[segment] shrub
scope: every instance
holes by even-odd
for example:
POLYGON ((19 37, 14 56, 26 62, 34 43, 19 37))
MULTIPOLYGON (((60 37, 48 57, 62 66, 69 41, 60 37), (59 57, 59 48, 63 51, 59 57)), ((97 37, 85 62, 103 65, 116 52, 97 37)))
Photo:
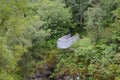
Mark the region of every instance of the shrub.
POLYGON ((115 79, 119 74, 120 73, 118 67, 120 66, 116 64, 115 65, 114 58, 115 53, 116 55, 116 50, 114 45, 109 45, 102 43, 95 45, 91 44, 90 40, 89 38, 85 38, 79 41, 73 46, 72 45, 72 49, 71 47, 70 50, 66 52, 61 54, 61 55, 58 59, 58 64, 56 65, 55 74, 56 76, 67 75, 75 76, 76 75, 80 75, 82 79, 83 80, 87 78, 87 79, 94 80, 102 80, 115 79))

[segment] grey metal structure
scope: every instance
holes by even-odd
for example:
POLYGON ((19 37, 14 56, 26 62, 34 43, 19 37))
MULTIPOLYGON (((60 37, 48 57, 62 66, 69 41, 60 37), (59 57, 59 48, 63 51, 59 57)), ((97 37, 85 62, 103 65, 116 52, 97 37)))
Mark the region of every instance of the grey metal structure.
POLYGON ((77 35, 71 36, 71 34, 67 34, 69 35, 66 35, 58 39, 57 44, 57 48, 60 49, 66 49, 70 47, 79 39, 79 35, 77 35))

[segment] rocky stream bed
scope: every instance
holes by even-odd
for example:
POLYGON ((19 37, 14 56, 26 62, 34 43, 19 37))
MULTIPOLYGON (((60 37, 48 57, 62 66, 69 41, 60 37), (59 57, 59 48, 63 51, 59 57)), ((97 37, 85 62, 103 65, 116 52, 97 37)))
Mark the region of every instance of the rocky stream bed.
POLYGON ((46 66, 44 66, 43 71, 41 74, 39 70, 37 70, 35 71, 34 76, 30 77, 26 77, 26 80, 81 80, 80 77, 76 76, 72 77, 68 75, 64 75, 58 78, 50 78, 51 73, 52 75, 53 68, 50 68, 46 66))

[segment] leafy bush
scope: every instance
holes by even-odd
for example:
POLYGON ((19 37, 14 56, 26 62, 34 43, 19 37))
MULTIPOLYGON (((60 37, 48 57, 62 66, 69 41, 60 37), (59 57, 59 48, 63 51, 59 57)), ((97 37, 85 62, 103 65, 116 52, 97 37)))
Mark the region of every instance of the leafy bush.
POLYGON ((69 32, 69 28, 70 28, 74 27, 74 23, 72 23, 72 14, 70 8, 65 8, 65 4, 63 3, 61 2, 63 1, 58 0, 54 1, 46 0, 42 0, 39 4, 39 9, 38 7, 39 11, 38 13, 40 17, 40 19, 41 19, 46 22, 45 23, 43 26, 44 29, 50 29, 50 34, 51 38, 56 38, 60 37, 60 36, 65 34, 69 32))
POLYGON ((61 53, 61 55, 58 59, 58 64, 56 65, 55 74, 56 76, 69 75, 73 76, 77 75, 81 76, 82 80, 86 79, 86 78, 90 80, 99 80, 103 79, 101 80, 115 79, 115 77, 117 77, 120 73, 118 67, 120 67, 119 65, 115 64, 114 60, 114 56, 116 53, 116 49, 115 49, 116 47, 115 46, 111 44, 112 45, 107 45, 103 43, 101 43, 97 45, 95 45, 91 44, 90 40, 89 38, 85 38, 79 41, 71 48, 69 49, 71 50, 64 53, 61 53))
POLYGON ((87 8, 89 9, 84 13, 86 17, 85 16, 86 23, 86 27, 85 28, 87 31, 88 35, 93 43, 94 43, 100 40, 101 36, 101 34, 103 31, 104 26, 103 25, 101 22, 103 19, 104 14, 103 13, 103 9, 98 5, 96 6, 91 8, 87 8))
MULTIPOLYGON (((14 76, 18 70, 19 70, 18 63, 22 59, 21 56, 22 56, 39 41, 39 42, 43 40, 47 36, 47 32, 46 31, 42 29, 38 29, 40 26, 40 23, 42 26, 42 22, 43 21, 39 20, 37 13, 36 15, 34 11, 34 13, 33 14, 31 9, 27 9, 31 7, 33 8, 33 6, 29 5, 30 3, 30 1, 23 1, 25 0, 19 1, 10 0, 8 1, 0 0, 0 29, 0 56, 0 70, 2 70, 5 72, 3 74, 1 72, 0 74, 3 75, 5 73, 6 77, 7 75, 9 76, 13 75, 11 74, 12 72, 14 76), (38 24, 39 26, 37 26, 38 24)), ((14 77, 10 78, 8 77, 10 79, 1 79, 4 80, 15 80, 15 78, 14 77)), ((25 66, 30 66, 29 64, 25 66)))

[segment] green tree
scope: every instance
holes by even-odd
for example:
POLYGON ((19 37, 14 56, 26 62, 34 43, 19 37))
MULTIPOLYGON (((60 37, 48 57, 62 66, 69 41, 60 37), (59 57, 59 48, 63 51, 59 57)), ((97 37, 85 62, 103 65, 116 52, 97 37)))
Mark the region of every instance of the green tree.
POLYGON ((59 1, 53 0, 54 1, 48 0, 39 0, 35 1, 32 1, 27 4, 27 7, 24 14, 26 19, 30 21, 29 24, 29 28, 28 30, 29 32, 26 31, 24 35, 26 36, 24 37, 29 39, 29 36, 31 41, 32 39, 32 42, 26 44, 32 44, 32 47, 28 48, 28 51, 22 56, 22 60, 19 63, 20 69, 19 73, 22 73, 23 76, 31 76, 33 73, 38 62, 40 62, 41 58, 41 57, 46 50, 44 49, 47 49, 47 45, 49 47, 50 45, 53 49, 53 45, 57 43, 56 42, 54 39, 56 39, 61 36, 68 33, 70 27, 74 27, 74 23, 73 25, 71 19, 72 18, 72 14, 70 13, 70 9, 68 8, 64 8, 65 6, 65 4, 58 0, 59 1), (47 39, 47 41, 45 40, 47 35, 47 32, 49 32, 47 39), (51 43, 49 42, 53 40, 55 42, 51 43), (28 33, 29 33, 29 35, 25 34, 28 33), (22 71, 25 70, 25 72, 22 71), (31 18, 32 16, 32 20, 31 18))
POLYGON ((94 42, 98 41, 101 37, 102 35, 101 34, 103 30, 103 24, 101 22, 103 19, 104 14, 103 11, 100 6, 95 6, 94 8, 90 8, 86 11, 85 16, 86 14, 86 25, 85 29, 87 30, 88 34, 91 39, 92 42, 94 42))
POLYGON ((89 3, 91 6, 92 7, 89 7, 87 11, 84 13, 86 17, 85 20, 86 18, 86 25, 85 29, 86 29, 88 34, 91 39, 92 42, 96 42, 100 40, 102 38, 102 34, 104 30, 104 28, 109 26, 113 21, 114 23, 113 14, 112 16, 112 11, 114 11, 117 5, 116 4, 115 6, 116 2, 112 0, 99 0, 101 1, 95 0, 90 0, 89 3))
POLYGON ((23 1, 9 0, 10 1, 1 0, 0 3, 0 29, 1 27, 0 32, 0 79, 3 80, 16 80, 17 76, 16 72, 19 70, 18 63, 21 59, 21 56, 29 50, 38 40, 41 41, 42 41, 47 34, 48 33, 41 29, 39 29, 43 23, 39 18, 37 14, 36 16, 29 7, 31 7, 30 2, 30 1, 25 0, 27 1, 21 0, 23 1), (9 76, 8 78, 4 78, 3 74, 4 75, 9 76))
POLYGON ((61 2, 63 1, 57 0, 52 1, 48 0, 44 0, 42 1, 38 4, 39 8, 38 9, 38 13, 40 17, 40 19, 42 19, 45 23, 43 26, 43 28, 48 30, 49 28, 50 32, 50 37, 53 38, 57 38, 63 35, 68 33, 69 32, 69 28, 74 27, 74 23, 73 25, 71 20, 72 16, 70 8, 65 8, 65 4, 63 3, 61 2))
POLYGON ((65 1, 66 6, 71 8, 72 10, 72 18, 75 23, 77 23, 77 26, 75 30, 78 31, 80 30, 81 32, 83 29, 84 21, 84 17, 83 13, 86 11, 89 6, 88 1, 90 0, 63 0, 64 3, 65 1))

